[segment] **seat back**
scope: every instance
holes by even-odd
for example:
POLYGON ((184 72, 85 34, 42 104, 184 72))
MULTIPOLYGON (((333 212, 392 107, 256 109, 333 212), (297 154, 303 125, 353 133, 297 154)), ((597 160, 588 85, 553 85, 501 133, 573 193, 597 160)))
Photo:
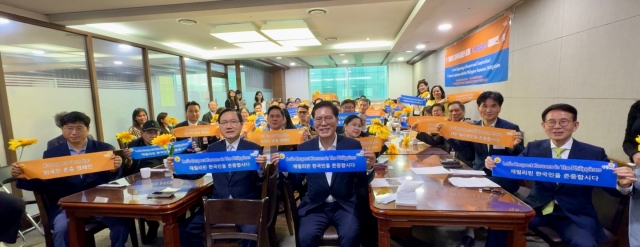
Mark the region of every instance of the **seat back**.
POLYGON ((618 198, 612 196, 605 192, 602 188, 597 187, 593 189, 592 198, 593 203, 598 215, 598 218, 603 227, 604 228, 611 232, 614 236, 618 235, 619 230, 622 220, 624 212, 629 204, 629 196, 625 196, 618 198))
POLYGON ((0 167, 0 183, 3 187, 5 185, 3 184, 8 184, 16 180, 16 179, 12 177, 11 172, 12 166, 4 166, 0 167))
POLYGON ((272 164, 267 164, 265 170, 264 181, 262 187, 262 198, 274 198, 268 203, 269 207, 268 211, 270 215, 268 225, 271 225, 272 222, 274 222, 277 215, 277 199, 276 201, 278 190, 277 191, 278 179, 278 175, 277 166, 272 164))
POLYGON ((48 216, 48 205, 45 197, 41 196, 39 192, 33 191, 37 206, 40 213, 41 222, 44 229, 44 234, 46 247, 54 247, 53 242, 52 233, 53 231, 52 224, 50 224, 50 220, 48 216))
POLYGON ((293 192, 294 190, 292 185, 290 181, 286 179, 284 181, 285 193, 288 193, 284 196, 286 196, 290 199, 288 200, 289 204, 290 209, 291 207, 291 211, 293 222, 295 235, 295 246, 298 247, 300 246, 298 236, 299 238, 299 222, 300 218, 298 212, 296 200, 296 198, 293 192))
POLYGON ((207 241, 207 246, 213 246, 214 240, 221 239, 243 239, 256 241, 258 246, 268 246, 268 236, 267 232, 268 222, 270 216, 269 211, 269 198, 264 198, 260 200, 228 199, 209 199, 204 196, 203 202, 205 221, 205 230, 207 241), (218 224, 252 225, 256 225, 258 229, 257 234, 238 232, 213 232, 212 227, 218 224))

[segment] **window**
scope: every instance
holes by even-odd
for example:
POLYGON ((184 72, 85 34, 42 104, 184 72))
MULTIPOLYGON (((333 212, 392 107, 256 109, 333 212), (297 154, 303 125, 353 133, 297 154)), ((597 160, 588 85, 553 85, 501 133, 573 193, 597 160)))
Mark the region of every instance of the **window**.
POLYGON ((318 69, 310 69, 309 72, 311 95, 315 91, 322 93, 336 93, 340 101, 348 98, 354 99, 363 95, 372 100, 383 100, 387 98, 388 90, 388 74, 386 66, 367 66, 363 67, 326 68, 318 69))

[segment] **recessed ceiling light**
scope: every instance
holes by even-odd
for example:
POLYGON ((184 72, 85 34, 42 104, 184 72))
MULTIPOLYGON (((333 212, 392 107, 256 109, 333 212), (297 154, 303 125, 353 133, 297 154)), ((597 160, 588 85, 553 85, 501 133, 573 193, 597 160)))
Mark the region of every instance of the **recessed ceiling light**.
POLYGON ((276 57, 276 59, 281 59, 283 57, 276 57))
POLYGON ((410 53, 413 52, 409 50, 405 52, 410 53))
POLYGON ((402 57, 398 57, 397 59, 398 61, 402 61, 405 59, 402 57))
POLYGON ((114 61, 114 64, 119 65, 123 64, 122 63, 121 61, 114 61))
POLYGON ((4 18, 0 18, 0 24, 5 24, 11 22, 9 20, 4 18))
POLYGON ((185 25, 194 25, 198 23, 197 21, 190 19, 178 19, 177 22, 185 25))
POLYGON ((371 40, 369 39, 371 38, 366 38, 367 41, 371 40))
POLYGON ((240 65, 240 68, 244 68, 244 65, 240 65))
POLYGON ((214 49, 219 49, 216 47, 214 47, 214 49))
POLYGON ((344 60, 342 61, 344 64, 348 63, 348 60, 344 60))
POLYGON ((339 56, 345 56, 345 54, 339 54, 339 56))
POLYGON ((327 12, 327 10, 319 8, 308 9, 308 14, 312 16, 321 16, 326 14, 327 12))
POLYGON ((438 26, 438 29, 441 30, 447 30, 451 29, 452 25, 450 24, 442 24, 438 26))
POLYGON ((38 50, 33 50, 32 53, 35 54, 43 54, 46 52, 38 50))
POLYGON ((88 26, 96 28, 115 33, 127 35, 128 34, 134 33, 134 31, 124 26, 119 24, 109 23, 104 23, 102 24, 87 24, 87 26, 88 26))
POLYGON ((416 48, 419 49, 423 49, 427 46, 423 44, 419 44, 421 45, 417 45, 416 48))
POLYGON ((329 37, 324 39, 327 41, 336 41, 339 39, 335 37, 329 37))
POLYGON ((293 62, 289 64, 291 65, 289 66, 295 66, 297 64, 293 62))

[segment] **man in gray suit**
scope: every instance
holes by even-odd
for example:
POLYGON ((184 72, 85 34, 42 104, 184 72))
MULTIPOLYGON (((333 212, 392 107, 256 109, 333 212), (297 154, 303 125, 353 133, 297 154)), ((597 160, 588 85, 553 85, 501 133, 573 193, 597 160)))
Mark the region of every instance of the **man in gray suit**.
MULTIPOLYGON (((67 142, 63 135, 61 135, 55 138, 54 138, 47 142, 47 149, 50 149, 58 145, 62 144, 67 143, 67 142)), ((54 119, 55 123, 58 128, 62 129, 62 126, 60 120, 63 116, 67 114, 67 113, 68 112, 64 111, 58 113, 54 115, 54 119)), ((88 136, 89 139, 94 140, 94 138, 90 133, 88 136)))
POLYGON ((208 105, 209 111, 203 115, 202 120, 202 122, 211 123, 211 120, 215 114, 215 113, 217 109, 217 103, 214 101, 210 101, 208 105))

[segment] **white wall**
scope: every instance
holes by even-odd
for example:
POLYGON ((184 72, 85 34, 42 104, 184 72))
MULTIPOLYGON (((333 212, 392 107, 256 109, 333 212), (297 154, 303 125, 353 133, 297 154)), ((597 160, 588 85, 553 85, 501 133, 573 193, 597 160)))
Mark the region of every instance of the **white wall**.
MULTIPOLYGON (((150 115, 148 106, 147 93, 145 90, 115 89, 111 89, 99 88, 100 110, 102 116, 104 140, 104 142, 111 144, 118 150, 119 145, 115 135, 123 131, 127 131, 132 125, 132 114, 135 108, 144 108, 150 115)), ((148 120, 154 120, 155 116, 148 115, 148 120)))
MULTIPOLYGON (((477 90, 494 90, 502 92, 506 97, 501 116, 519 125, 527 133, 525 138, 529 141, 546 138, 540 126, 542 110, 553 103, 569 103, 579 110, 578 119, 581 123, 579 130, 574 135, 576 139, 605 148, 609 156, 620 158, 625 157, 621 147, 629 106, 638 99, 640 71, 639 47, 636 41, 640 39, 640 1, 567 0, 563 1, 549 0, 526 1, 517 7, 512 23, 509 70, 509 78, 508 82, 465 87, 445 88, 447 93, 477 90)), ((414 65, 414 81, 423 77, 429 81, 431 85, 438 84, 443 85, 444 75, 443 50, 414 65)))
POLYGON ((388 98, 396 98, 403 94, 408 95, 415 95, 417 92, 416 87, 414 81, 412 77, 413 67, 404 62, 397 62, 393 63, 388 63, 388 98))
POLYGON ((303 100, 308 100, 310 95, 309 82, 309 70, 306 68, 292 68, 285 71, 285 98, 299 98, 303 100))

